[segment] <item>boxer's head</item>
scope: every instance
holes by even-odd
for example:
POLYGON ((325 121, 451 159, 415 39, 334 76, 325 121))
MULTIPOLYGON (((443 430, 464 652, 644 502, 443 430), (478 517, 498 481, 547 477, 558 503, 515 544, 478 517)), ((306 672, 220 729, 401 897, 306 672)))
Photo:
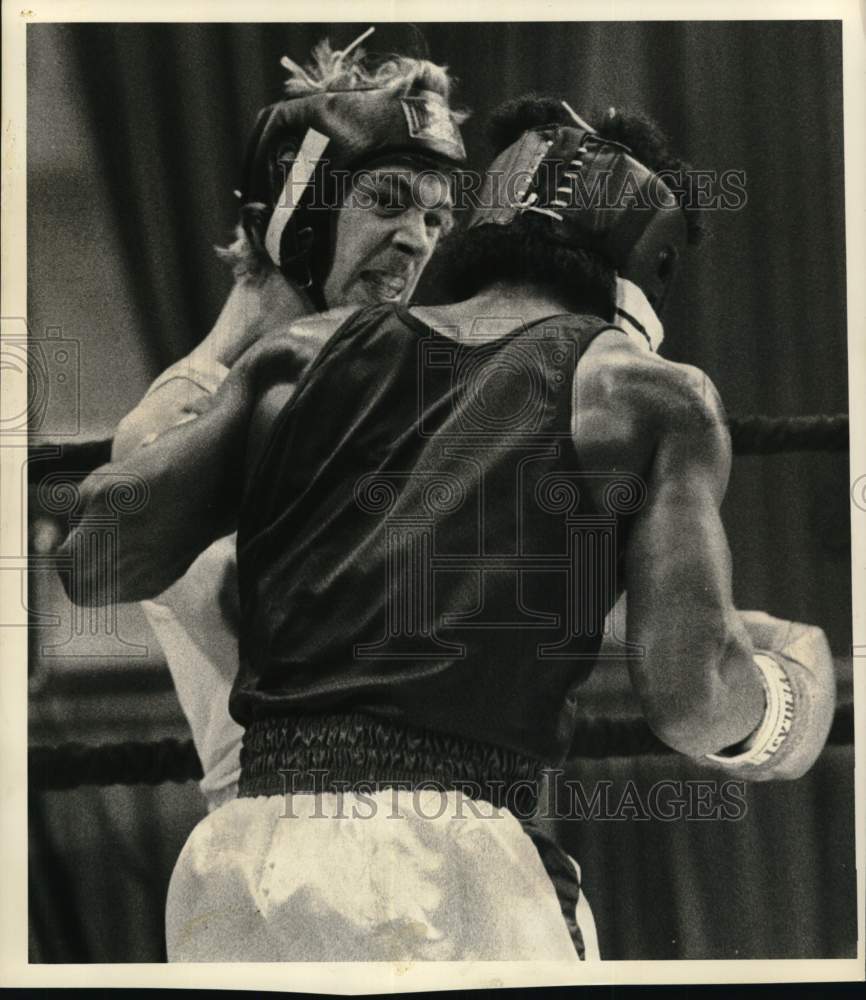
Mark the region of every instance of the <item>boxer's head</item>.
POLYGON ((243 192, 244 238, 232 249, 249 273, 277 267, 294 287, 304 291, 319 310, 353 302, 407 301, 440 238, 451 223, 450 179, 466 157, 457 124, 465 117, 449 109, 451 82, 445 69, 426 60, 391 55, 374 62, 359 49, 336 52, 325 41, 315 48, 312 63, 304 69, 284 58, 289 75, 286 99, 261 111, 248 149, 243 192))
POLYGON ((698 240, 701 226, 675 179, 684 175, 687 165, 670 157, 658 128, 641 116, 607 113, 593 129, 562 102, 550 98, 527 97, 503 106, 493 116, 493 133, 497 154, 488 170, 465 232, 455 241, 453 293, 463 298, 495 280, 522 280, 554 286, 574 304, 611 317, 620 286, 637 285, 656 314, 660 312, 685 244, 698 240))
POLYGON ((451 228, 452 202, 449 179, 436 165, 425 166, 417 160, 386 157, 384 161, 356 173, 336 218, 330 262, 322 284, 325 301, 329 307, 342 303, 408 302, 421 275, 442 237, 451 228))

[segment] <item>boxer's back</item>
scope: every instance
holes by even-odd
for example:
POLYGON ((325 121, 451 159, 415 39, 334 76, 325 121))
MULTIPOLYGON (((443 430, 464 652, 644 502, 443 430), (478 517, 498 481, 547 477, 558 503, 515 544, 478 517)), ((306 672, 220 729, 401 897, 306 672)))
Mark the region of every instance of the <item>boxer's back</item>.
POLYGON ((246 491, 238 542, 242 612, 240 673, 232 698, 232 713, 243 723, 265 716, 355 712, 500 746, 548 763, 561 758, 571 734, 575 688, 589 672, 600 642, 603 622, 616 591, 611 515, 588 500, 572 441, 572 381, 580 354, 607 324, 598 317, 559 315, 494 339, 457 342, 397 306, 362 309, 332 336, 277 419, 246 491))

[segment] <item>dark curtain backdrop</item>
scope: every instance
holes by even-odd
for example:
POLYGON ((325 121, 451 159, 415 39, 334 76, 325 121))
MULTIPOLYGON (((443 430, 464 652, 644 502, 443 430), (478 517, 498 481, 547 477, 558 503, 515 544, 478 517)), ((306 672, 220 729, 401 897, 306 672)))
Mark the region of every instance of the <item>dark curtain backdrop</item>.
MULTIPOLYGON (((465 131, 473 165, 485 163, 484 115, 495 103, 531 90, 564 96, 578 111, 610 105, 640 107, 660 123, 676 149, 700 169, 745 171, 747 202, 740 211, 711 213, 712 236, 688 259, 666 318, 666 355, 706 369, 732 413, 800 414, 847 411, 841 26, 834 22, 607 23, 379 25, 369 47, 411 51, 448 64, 461 81, 460 99, 475 112, 465 131)), ((131 333, 151 377, 202 339, 222 306, 230 281, 210 250, 231 234, 245 138, 258 108, 280 95, 282 53, 300 61, 320 36, 345 46, 368 24, 281 25, 41 25, 28 27, 30 143, 63 131, 40 69, 59 51, 68 58, 72 100, 91 139, 86 153, 99 182, 87 211, 117 252, 104 263, 106 284, 126 282, 131 333)), ((746 822, 725 826, 584 826, 559 832, 585 859, 611 958, 839 956, 853 948, 852 754, 840 750, 795 788, 761 789, 746 822), (795 879, 791 906, 777 894, 795 879), (752 914, 739 929, 735 918, 740 906, 752 914), (773 899, 774 919, 760 899, 773 899), (615 894, 603 879, 617 875, 615 894)), ((737 604, 822 625, 839 657, 851 656, 848 456, 816 454, 736 459, 725 514, 733 554, 737 604)), ((33 175, 28 222, 31 313, 44 311, 48 293, 75 301, 75 269, 56 265, 64 252, 73 260, 93 238, 86 224, 56 239, 66 209, 56 187, 33 175)), ((429 302, 441 294, 434 268, 421 290, 429 302)), ((606 773, 620 777, 633 765, 611 762, 606 773)), ((52 961, 51 941, 41 941, 37 954, 52 961)), ((141 392, 130 384, 127 409, 141 392)), ((57 801, 33 817, 53 816, 57 801)), ((39 912, 53 912, 49 897, 39 912)))

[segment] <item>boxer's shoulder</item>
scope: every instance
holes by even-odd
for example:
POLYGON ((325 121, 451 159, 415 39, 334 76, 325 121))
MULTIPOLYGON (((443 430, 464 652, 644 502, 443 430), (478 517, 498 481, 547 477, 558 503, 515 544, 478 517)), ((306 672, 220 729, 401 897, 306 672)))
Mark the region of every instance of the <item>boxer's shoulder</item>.
MULTIPOLYGON (((680 441, 678 456, 690 455, 695 467, 710 471, 722 492, 730 470, 730 437, 721 400, 711 380, 697 367, 672 362, 640 348, 613 330, 599 335, 578 362, 573 384, 572 405, 572 441, 581 461, 599 469, 627 470, 643 476, 661 460, 660 441, 680 441)), ((666 471, 679 477, 687 472, 683 466, 666 471)))
POLYGON ((617 331, 613 330, 599 335, 579 361, 575 378, 575 392, 584 403, 591 400, 622 411, 626 410, 654 423, 695 425, 700 427, 725 425, 726 419, 721 399, 713 382, 703 370, 692 365, 674 362, 637 347, 617 331))

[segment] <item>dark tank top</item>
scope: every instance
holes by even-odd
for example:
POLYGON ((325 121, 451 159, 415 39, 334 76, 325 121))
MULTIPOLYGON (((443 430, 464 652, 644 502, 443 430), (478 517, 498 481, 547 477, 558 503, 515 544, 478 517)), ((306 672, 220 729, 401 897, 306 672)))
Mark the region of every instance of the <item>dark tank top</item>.
POLYGON ((323 769, 346 780, 394 781, 453 777, 519 780, 562 760, 573 735, 577 688, 587 677, 600 646, 604 619, 617 593, 617 514, 591 507, 571 437, 573 374, 581 353, 609 324, 595 316, 563 315, 520 328, 492 342, 458 342, 427 327, 403 307, 373 306, 355 313, 330 339, 273 425, 268 444, 248 484, 239 522, 240 668, 230 701, 232 715, 246 727, 240 794, 274 794, 286 790, 284 771, 323 769))

